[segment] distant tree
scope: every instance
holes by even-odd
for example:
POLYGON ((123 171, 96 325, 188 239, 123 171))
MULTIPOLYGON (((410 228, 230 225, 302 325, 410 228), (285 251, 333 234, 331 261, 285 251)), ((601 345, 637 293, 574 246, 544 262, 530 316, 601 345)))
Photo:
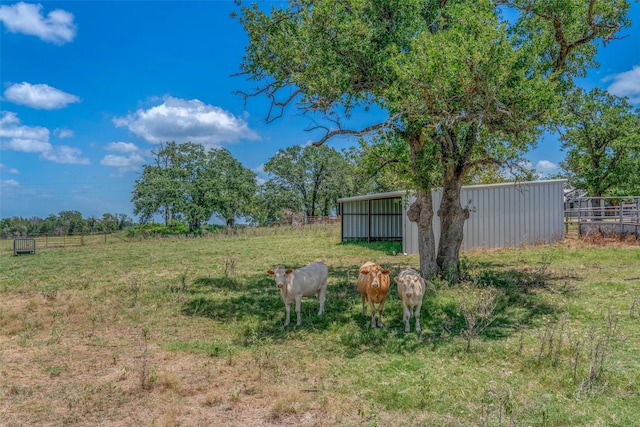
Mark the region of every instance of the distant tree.
POLYGON ((274 223, 286 222, 287 216, 285 213, 288 209, 292 212, 303 212, 304 208, 299 198, 289 189, 270 180, 258 186, 254 209, 251 215, 252 222, 261 225, 268 225, 274 223))
POLYGON ((100 225, 100 220, 94 216, 92 215, 86 219, 87 224, 89 228, 89 232, 92 233, 98 232, 102 231, 100 225))
POLYGON ((118 230, 118 220, 115 215, 108 213, 104 213, 100 221, 100 231, 107 232, 112 232, 118 230))
POLYGON ((61 211, 58 215, 58 219, 57 223, 58 225, 57 231, 58 230, 60 234, 85 233, 89 231, 89 228, 87 222, 79 211, 61 211))
POLYGON ((39 232, 43 234, 55 234, 58 232, 57 228, 58 219, 56 215, 50 214, 43 220, 40 226, 39 232))
POLYGON ((236 159, 232 155, 229 151, 223 148, 212 149, 208 154, 207 162, 210 167, 215 170, 217 175, 216 184, 216 190, 217 196, 214 203, 214 213, 225 220, 227 226, 233 227, 238 216, 250 216, 253 211, 257 189, 256 174, 252 171, 245 167, 236 159))
POLYGON ((315 147, 295 145, 278 151, 264 166, 264 171, 270 174, 270 185, 278 194, 285 195, 289 198, 289 206, 285 206, 295 211, 302 212, 307 216, 314 216, 329 212, 337 206, 337 198, 344 194, 344 184, 338 179, 331 179, 336 176, 340 177, 340 171, 344 170, 346 163, 343 157, 333 148, 326 146, 315 147))
POLYGON ((161 144, 157 152, 154 165, 145 165, 141 176, 136 182, 133 194, 134 214, 141 215, 142 222, 148 222, 155 214, 163 214, 167 225, 173 219, 185 218, 191 231, 196 231, 216 213, 233 226, 236 216, 250 213, 251 200, 255 194, 255 174, 241 165, 227 150, 221 148, 208 151, 201 145, 192 143, 178 144, 174 142, 161 144))
POLYGON ((115 214, 117 221, 117 231, 121 231, 128 227, 135 225, 135 221, 132 218, 125 214, 121 213, 117 214, 115 214))
POLYGON ((142 223, 150 221, 154 215, 159 214, 163 215, 166 226, 173 218, 173 206, 180 198, 182 194, 182 183, 186 180, 185 171, 181 170, 181 165, 185 165, 199 155, 198 147, 194 145, 180 145, 174 142, 159 143, 158 149, 151 152, 155 155, 154 164, 150 165, 145 165, 140 178, 136 180, 132 200, 134 204, 134 214, 140 215, 142 223))
POLYGON ((632 107, 625 99, 614 96, 603 90, 596 88, 588 92, 578 89, 568 98, 565 106, 566 116, 563 124, 565 129, 561 134, 562 147, 567 151, 566 158, 560 165, 566 173, 570 183, 575 188, 585 190, 589 197, 600 197, 610 195, 636 195, 635 191, 640 187, 640 110, 633 111, 632 107))
POLYGON ((32 221, 35 218, 29 219, 15 216, 10 218, 5 218, 0 221, 0 232, 3 237, 22 237, 38 233, 38 226, 34 225, 32 221))

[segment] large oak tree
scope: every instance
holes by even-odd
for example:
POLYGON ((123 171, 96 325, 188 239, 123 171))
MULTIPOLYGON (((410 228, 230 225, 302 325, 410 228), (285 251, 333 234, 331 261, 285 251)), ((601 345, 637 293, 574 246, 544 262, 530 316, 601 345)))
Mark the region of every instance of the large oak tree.
POLYGON ((327 131, 317 141, 318 146, 337 135, 363 135, 376 131, 392 132, 408 144, 413 181, 417 191, 417 202, 409 209, 409 218, 418 224, 421 269, 424 276, 446 271, 455 280, 458 274, 463 225, 469 213, 459 204, 461 187, 466 175, 486 166, 515 161, 534 143, 542 129, 550 123, 563 95, 572 85, 572 78, 583 74, 593 65, 598 45, 612 40, 620 29, 627 25, 628 2, 619 0, 503 0, 393 0, 297 0, 265 12, 255 6, 242 8, 241 20, 250 38, 242 68, 245 74, 260 84, 245 96, 266 95, 273 101, 266 121, 280 117, 287 106, 293 106, 316 120, 319 114, 329 121, 309 128, 327 131), (348 129, 342 124, 357 107, 376 105, 388 113, 387 120, 361 129, 348 129), (441 182, 444 198, 439 213, 442 229, 436 257, 432 226, 433 210, 430 190, 435 182, 441 182))

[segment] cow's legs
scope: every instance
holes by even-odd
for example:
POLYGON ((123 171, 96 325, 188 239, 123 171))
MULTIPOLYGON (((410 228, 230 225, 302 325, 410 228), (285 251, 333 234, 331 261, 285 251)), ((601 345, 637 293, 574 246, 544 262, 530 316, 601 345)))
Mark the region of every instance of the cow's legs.
POLYGON ((418 302, 417 306, 415 308, 415 313, 414 315, 416 320, 415 321, 415 328, 416 332, 420 332, 421 330, 420 322, 420 318, 421 302, 418 302))
POLYGON ((366 317, 366 311, 365 307, 366 299, 365 295, 363 295, 361 296, 362 300, 362 316, 366 317))
POLYGON ((382 312, 383 314, 383 309, 385 302, 386 301, 382 301, 379 305, 378 310, 379 314, 378 315, 378 327, 383 327, 383 317, 382 312))
POLYGON ((369 301, 369 303, 371 311, 371 328, 375 328, 376 326, 376 311, 375 304, 371 301, 369 301))
POLYGON ((411 309, 405 304, 403 304, 403 318, 405 325, 405 332, 409 332, 410 330, 410 325, 411 309))
POLYGON ((301 324, 301 300, 302 296, 298 296, 300 297, 296 297, 295 302, 295 309, 297 316, 297 326, 300 326, 301 324))
POLYGON ((288 326, 290 322, 290 315, 291 303, 285 303, 285 308, 286 314, 284 326, 288 326))
POLYGON ((318 314, 319 316, 323 314, 324 312, 324 306, 326 299, 326 289, 327 291, 326 285, 326 281, 322 287, 321 287, 319 292, 318 294, 320 305, 318 314))

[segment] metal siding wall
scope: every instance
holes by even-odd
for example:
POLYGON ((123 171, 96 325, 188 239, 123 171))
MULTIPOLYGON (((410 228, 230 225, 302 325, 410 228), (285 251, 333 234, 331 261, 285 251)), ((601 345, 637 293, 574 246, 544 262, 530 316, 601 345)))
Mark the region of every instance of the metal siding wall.
POLYGON ((503 186, 463 189, 461 196, 464 208, 467 200, 471 199, 476 212, 471 212, 470 217, 465 224, 463 249, 512 247, 524 244, 551 243, 564 237, 563 228, 563 181, 508 185, 503 186))
MULTIPOLYGON (((461 203, 463 207, 469 206, 471 210, 469 219, 465 222, 462 249, 512 247, 524 244, 551 243, 564 238, 564 209, 563 205, 564 181, 555 181, 499 185, 463 187, 461 194, 461 203)), ((372 213, 402 213, 401 216, 372 215, 372 238, 403 236, 403 252, 407 254, 418 253, 418 234, 417 225, 407 219, 406 213, 416 197, 409 195, 402 198, 402 204, 395 199, 386 199, 372 200, 372 213)), ((367 212, 368 200, 353 202, 344 202, 344 239, 367 238, 367 212)), ((442 198, 441 192, 432 192, 434 215, 433 223, 436 246, 440 237, 440 220, 437 214, 442 198)))

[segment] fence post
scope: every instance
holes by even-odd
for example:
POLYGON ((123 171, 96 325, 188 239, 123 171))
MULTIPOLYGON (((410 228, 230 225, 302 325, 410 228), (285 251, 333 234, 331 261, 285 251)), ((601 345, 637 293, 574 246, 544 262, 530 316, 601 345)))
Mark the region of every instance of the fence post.
POLYGON ((619 204, 620 213, 619 217, 620 219, 620 223, 622 226, 623 222, 623 217, 624 203, 622 200, 619 204))

